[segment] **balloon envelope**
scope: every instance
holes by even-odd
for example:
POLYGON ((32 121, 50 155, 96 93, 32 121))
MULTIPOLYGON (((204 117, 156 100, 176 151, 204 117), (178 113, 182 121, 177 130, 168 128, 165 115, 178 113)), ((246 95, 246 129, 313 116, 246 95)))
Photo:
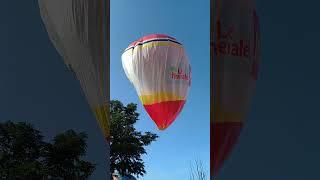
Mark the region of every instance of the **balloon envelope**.
POLYGON ((212 73, 211 81, 212 85, 211 89, 213 106, 212 105, 211 133, 211 172, 214 176, 231 151, 239 136, 249 108, 251 96, 253 95, 257 78, 259 61, 260 61, 260 35, 258 22, 258 18, 256 13, 254 0, 213 0, 211 7, 211 31, 212 73))
POLYGON ((181 111, 185 103, 191 82, 191 67, 182 44, 178 42, 175 38, 161 34, 152 34, 143 37, 132 43, 125 50, 122 56, 122 63, 126 75, 135 88, 140 99, 144 107, 159 129, 162 130, 166 129, 176 118, 181 111))
POLYGON ((108 4, 103 0, 38 0, 41 16, 51 41, 59 53, 63 58, 65 64, 73 71, 80 83, 81 87, 102 131, 105 138, 109 139, 110 136, 108 114, 109 86, 109 65, 106 56, 109 47, 105 44, 109 29, 106 23, 110 20, 106 17, 108 10, 108 4))

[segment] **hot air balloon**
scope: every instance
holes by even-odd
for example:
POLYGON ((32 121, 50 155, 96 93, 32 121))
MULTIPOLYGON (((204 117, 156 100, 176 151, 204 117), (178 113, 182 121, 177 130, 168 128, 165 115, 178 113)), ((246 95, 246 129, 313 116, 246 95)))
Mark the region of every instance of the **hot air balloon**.
POLYGON ((260 60, 260 36, 258 20, 254 0, 213 0, 211 6, 211 65, 211 101, 213 104, 211 108, 211 171, 212 177, 217 173, 222 164, 226 159, 237 141, 249 110, 250 104, 250 100, 254 92, 258 73, 258 67, 260 60))
MULTIPOLYGON (((108 115, 109 111, 109 38, 109 1, 101 0, 38 0, 41 16, 51 41, 56 49, 63 58, 65 64, 72 70, 79 81, 87 101, 91 108, 96 118, 106 140, 108 145, 110 136, 108 115)), ((107 162, 107 169, 109 169, 109 162, 107 162)))
POLYGON ((125 50, 122 55, 122 63, 125 74, 134 87, 146 111, 157 126, 159 130, 163 130, 171 125, 181 111, 185 103, 191 83, 191 68, 185 51, 181 43, 174 38, 167 35, 159 34, 152 34, 143 37, 131 43, 125 50))

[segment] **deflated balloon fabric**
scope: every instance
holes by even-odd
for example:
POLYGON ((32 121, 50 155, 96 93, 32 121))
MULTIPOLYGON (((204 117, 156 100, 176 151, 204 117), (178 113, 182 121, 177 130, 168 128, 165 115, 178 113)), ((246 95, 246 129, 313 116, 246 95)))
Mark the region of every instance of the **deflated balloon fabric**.
POLYGON ((103 133, 104 137, 109 140, 110 136, 108 112, 108 106, 109 86, 108 82, 109 76, 109 67, 105 55, 107 47, 105 45, 105 30, 108 28, 105 28, 107 20, 105 16, 105 1, 101 0, 38 0, 41 16, 51 41, 59 53, 63 58, 64 62, 74 73, 79 81, 87 101, 91 108, 103 133))

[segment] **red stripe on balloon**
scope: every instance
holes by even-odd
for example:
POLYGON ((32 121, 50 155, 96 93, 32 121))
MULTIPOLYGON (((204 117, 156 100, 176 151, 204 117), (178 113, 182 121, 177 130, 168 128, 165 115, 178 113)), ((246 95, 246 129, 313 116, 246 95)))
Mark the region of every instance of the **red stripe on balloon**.
POLYGON ((213 162, 213 174, 217 174, 216 173, 228 156, 237 141, 241 131, 243 124, 244 123, 238 122, 227 122, 225 123, 211 123, 211 126, 213 126, 213 137, 209 139, 211 139, 213 146, 213 156, 211 156, 211 162, 213 162))
POLYGON ((172 123, 176 118, 181 111, 185 103, 185 100, 178 100, 176 101, 167 101, 153 104, 149 105, 144 105, 145 108, 147 112, 152 119, 160 130, 164 130, 165 129, 172 124, 172 123))

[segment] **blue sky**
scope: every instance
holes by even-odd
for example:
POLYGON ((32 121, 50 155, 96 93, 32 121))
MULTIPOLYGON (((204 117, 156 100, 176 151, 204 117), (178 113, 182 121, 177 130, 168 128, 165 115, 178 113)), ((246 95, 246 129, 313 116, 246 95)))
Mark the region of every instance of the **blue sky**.
POLYGON ((210 74, 209 63, 210 52, 209 47, 209 0, 196 3, 190 0, 182 3, 178 1, 166 0, 159 0, 155 1, 145 0, 136 1, 124 0, 123 1, 111 0, 111 98, 120 100, 125 103, 133 102, 138 104, 138 112, 141 114, 140 119, 136 125, 137 129, 144 131, 149 131, 159 134, 159 139, 147 148, 148 154, 144 157, 147 174, 140 179, 147 180, 159 180, 188 179, 189 162, 199 159, 203 161, 206 169, 209 171, 210 146, 209 143, 209 118, 210 102, 209 97, 210 93, 209 74, 210 74), (154 123, 144 110, 139 100, 135 90, 126 77, 121 64, 121 55, 124 49, 133 41, 145 35, 154 33, 167 34, 174 37, 184 45, 192 68, 192 83, 186 105, 181 113, 176 120, 169 128, 164 131, 158 131, 154 123))

